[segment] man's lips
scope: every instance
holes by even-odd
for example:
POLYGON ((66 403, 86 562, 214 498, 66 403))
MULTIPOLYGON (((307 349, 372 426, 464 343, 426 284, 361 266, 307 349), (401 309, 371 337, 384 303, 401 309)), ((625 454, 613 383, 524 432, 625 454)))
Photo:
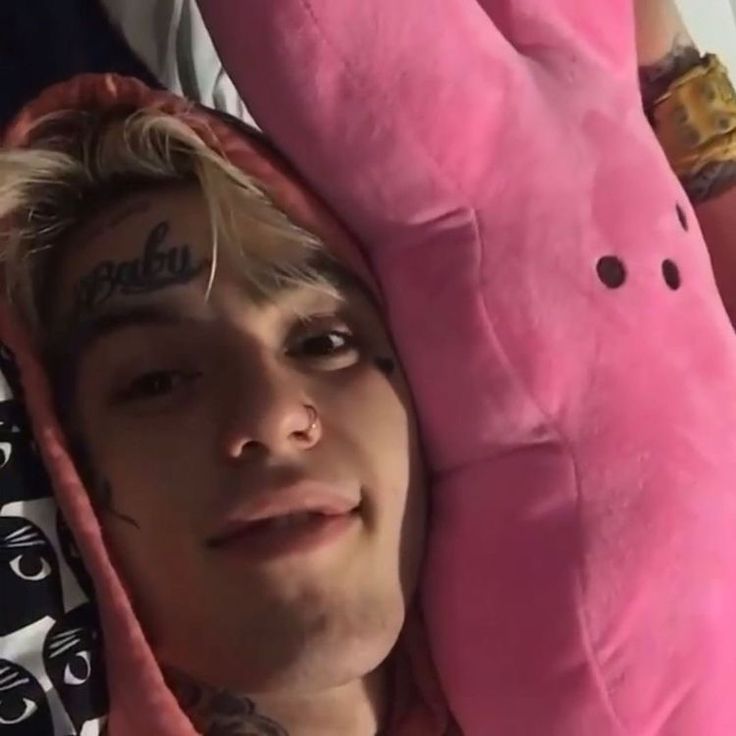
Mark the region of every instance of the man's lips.
POLYGON ((265 491, 244 501, 226 515, 215 531, 206 538, 206 546, 215 548, 227 545, 233 540, 270 527, 277 528, 288 528, 292 521, 306 517, 314 517, 326 519, 348 515, 357 509, 361 500, 342 489, 330 485, 312 482, 301 482, 295 484, 265 491))

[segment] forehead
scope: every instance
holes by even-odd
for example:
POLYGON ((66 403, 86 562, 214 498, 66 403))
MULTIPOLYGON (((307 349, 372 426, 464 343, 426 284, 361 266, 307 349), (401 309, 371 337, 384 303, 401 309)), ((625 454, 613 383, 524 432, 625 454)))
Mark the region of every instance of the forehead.
POLYGON ((105 206, 83 225, 69 236, 58 270, 59 300, 64 312, 72 301, 81 281, 96 271, 102 277, 119 278, 130 277, 147 267, 146 273, 150 275, 158 269, 176 268, 184 257, 194 264, 209 259, 211 248, 210 220, 204 198, 195 185, 180 185, 159 188, 124 196, 105 206))
MULTIPOLYGON (((80 323, 133 309, 164 306, 168 312, 205 313, 235 306, 243 305, 242 298, 259 310, 270 304, 280 310, 296 312, 338 300, 373 304, 373 299, 357 277, 326 254, 312 253, 310 267, 319 272, 333 286, 326 291, 308 286, 289 286, 287 280, 280 287, 277 280, 267 286, 270 296, 279 298, 264 301, 245 287, 243 263, 231 248, 218 247, 216 259, 216 277, 210 286, 211 267, 213 256, 212 229, 207 203, 196 184, 165 187, 122 197, 99 211, 70 236, 60 256, 54 276, 57 290, 53 293, 51 342, 63 341, 80 323)), ((243 212, 242 228, 256 227, 243 212)))

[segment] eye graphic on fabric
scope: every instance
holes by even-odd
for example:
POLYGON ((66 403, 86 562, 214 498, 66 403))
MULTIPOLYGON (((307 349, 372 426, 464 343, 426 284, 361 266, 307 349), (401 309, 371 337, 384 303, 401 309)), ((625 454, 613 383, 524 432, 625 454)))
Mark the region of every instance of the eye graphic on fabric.
POLYGON ((4 344, 0 343, 0 370, 7 381, 14 395, 19 395, 20 385, 18 368, 13 354, 4 344))
POLYGON ((33 553, 25 553, 19 555, 10 561, 11 570, 19 577, 26 580, 33 581, 43 580, 51 574, 51 566, 44 558, 33 553))
POLYGON ((0 441, 0 469, 6 466, 10 460, 12 455, 12 443, 4 441, 0 441))
POLYGON ((43 648, 43 657, 46 670, 59 695, 70 718, 79 731, 90 720, 104 716, 106 712, 107 698, 100 636, 95 610, 91 604, 84 604, 69 612, 49 630, 43 648))
POLYGON ((18 664, 5 660, 0 660, 0 735, 5 736, 35 736, 53 733, 53 726, 49 707, 42 689, 35 677, 18 664))
POLYGON ((5 707, 5 714, 0 710, 0 725, 14 725, 26 720, 37 711, 37 706, 35 702, 27 698, 23 698, 21 702, 15 702, 9 707, 5 707))
POLYGON ((0 517, 0 587, 4 604, 0 608, 0 636, 4 636, 45 616, 60 616, 63 610, 60 577, 56 555, 50 543, 41 530, 29 520, 19 517, 0 517))
POLYGON ((69 685, 80 685, 85 683, 89 678, 91 674, 91 666, 90 662, 91 654, 89 651, 82 651, 75 654, 73 659, 65 666, 64 673, 64 682, 69 685))
POLYGON ((32 438, 22 406, 17 401, 2 401, 0 405, 0 482, 2 482, 3 502, 26 500, 52 496, 49 480, 40 457, 34 450, 32 438))

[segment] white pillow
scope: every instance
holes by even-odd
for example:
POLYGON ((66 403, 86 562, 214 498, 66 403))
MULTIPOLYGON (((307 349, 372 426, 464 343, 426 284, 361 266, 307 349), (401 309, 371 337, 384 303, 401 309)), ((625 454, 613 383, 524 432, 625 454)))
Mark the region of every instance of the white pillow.
POLYGON ((195 0, 100 0, 114 26, 122 33, 128 44, 161 83, 170 90, 213 109, 224 111, 252 125, 257 126, 223 67, 195 0))

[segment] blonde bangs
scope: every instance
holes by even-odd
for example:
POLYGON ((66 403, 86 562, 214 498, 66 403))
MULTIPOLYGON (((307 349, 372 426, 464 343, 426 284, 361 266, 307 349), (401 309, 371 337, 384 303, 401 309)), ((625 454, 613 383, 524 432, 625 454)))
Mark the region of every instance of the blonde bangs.
POLYGON ((198 185, 205 199, 210 218, 212 254, 208 293, 215 278, 220 249, 226 248, 240 266, 247 289, 254 299, 268 299, 286 286, 307 286, 339 297, 339 291, 321 263, 331 260, 322 242, 296 225, 277 207, 259 184, 207 145, 187 118, 145 109, 126 114, 109 114, 69 111, 46 116, 35 125, 30 148, 0 151, 0 257, 4 266, 7 294, 31 329, 42 339, 44 315, 40 306, 58 256, 62 256, 67 234, 84 223, 89 214, 121 194, 167 184, 190 182, 198 185))

